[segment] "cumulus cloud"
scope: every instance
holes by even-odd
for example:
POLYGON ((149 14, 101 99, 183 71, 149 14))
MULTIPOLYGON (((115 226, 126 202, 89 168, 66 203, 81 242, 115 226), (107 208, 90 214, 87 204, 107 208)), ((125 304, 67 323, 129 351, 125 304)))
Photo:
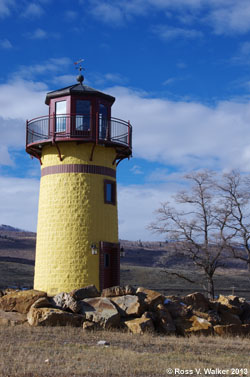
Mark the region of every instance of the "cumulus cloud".
POLYGON ((204 167, 215 169, 239 168, 245 171, 250 171, 250 161, 248 152, 250 148, 250 132, 248 124, 250 113, 250 102, 240 103, 231 101, 219 102, 216 106, 211 107, 195 102, 176 102, 165 99, 148 98, 143 94, 123 88, 116 87, 109 91, 118 98, 113 110, 113 115, 126 119, 130 119, 134 126, 133 135, 134 156, 151 161, 156 161, 166 164, 182 167, 186 169, 192 169, 204 167))
POLYGON ((26 80, 32 80, 35 76, 36 78, 40 75, 43 75, 47 73, 51 73, 58 74, 61 72, 65 72, 65 68, 72 64, 72 62, 69 58, 65 57, 60 57, 62 58, 51 58, 39 64, 20 66, 18 72, 17 70, 16 76, 20 78, 20 77, 26 80))
POLYGON ((167 40, 178 38, 184 38, 191 39, 204 36, 203 35, 203 34, 200 30, 182 28, 172 27, 161 25, 157 25, 157 26, 153 28, 155 34, 156 34, 162 38, 162 39, 167 40))
MULTIPOLYGON (((200 21, 202 25, 209 25, 216 34, 226 34, 237 33, 241 34, 250 30, 250 7, 249 0, 174 0, 133 0, 126 2, 122 0, 89 0, 88 2, 91 14, 102 21, 114 25, 120 25, 126 21, 134 18, 134 16, 144 16, 150 14, 150 12, 165 12, 166 19, 173 15, 178 19, 180 23, 191 25, 193 21, 200 21)), ((176 29, 175 36, 181 37, 187 35, 187 28, 185 35, 180 26, 179 33, 176 29)), ((190 35, 194 35, 198 32, 190 28, 190 35)))
POLYGON ((44 30, 40 28, 36 29, 33 33, 27 34, 30 39, 46 39, 48 37, 48 33, 44 30))
MULTIPOLYGON (((44 84, 27 81, 21 79, 17 79, 8 83, 0 85, 0 114, 2 119, 9 120, 25 121, 26 119, 35 117, 41 114, 42 115, 45 111, 48 112, 48 109, 44 102, 47 87, 44 84)), ((10 126, 8 132, 11 132, 11 128, 10 126)))
POLYGON ((15 0, 0 0, 0 17, 3 18, 10 15, 11 11, 15 4, 15 0))
POLYGON ((1 207, 0 216, 0 224, 9 224, 16 227, 29 230, 36 231, 37 213, 38 203, 39 181, 35 179, 28 179, 5 177, 0 177, 0 209, 1 207))
POLYGON ((36 3, 30 3, 26 8, 22 14, 22 16, 27 18, 34 17, 40 17, 44 12, 43 8, 38 4, 36 3))
POLYGON ((119 225, 119 236, 121 239, 140 240, 138 239, 147 240, 158 240, 163 238, 157 234, 153 234, 146 228, 154 219, 156 209, 160 207, 160 203, 166 201, 172 202, 174 194, 182 188, 181 180, 181 176, 176 174, 174 177, 168 176, 167 181, 169 182, 156 185, 132 185, 126 186, 118 185, 118 203, 119 225))
POLYGON ((13 47, 11 43, 8 39, 2 39, 4 40, 0 40, 0 44, 1 48, 6 49, 11 49, 13 47))

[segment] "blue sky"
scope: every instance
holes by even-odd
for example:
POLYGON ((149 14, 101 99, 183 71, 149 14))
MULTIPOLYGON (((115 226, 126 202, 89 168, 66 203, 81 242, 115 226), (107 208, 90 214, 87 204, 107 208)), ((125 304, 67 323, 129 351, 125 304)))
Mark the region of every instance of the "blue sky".
POLYGON ((147 240, 160 238, 149 233, 145 227, 153 219, 153 212, 163 200, 171 200, 172 195, 183 186, 182 175, 192 170, 208 168, 218 171, 227 171, 236 168, 246 173, 250 170, 250 0, 70 0, 0 0, 0 216, 0 223, 8 224, 35 231, 39 190, 40 167, 37 160, 31 160, 25 152, 25 120, 48 113, 48 109, 44 102, 46 92, 75 83, 76 70, 73 63, 80 58, 85 58, 85 83, 116 97, 112 115, 130 121, 133 126, 133 158, 120 164, 118 169, 120 237, 124 239, 147 240))

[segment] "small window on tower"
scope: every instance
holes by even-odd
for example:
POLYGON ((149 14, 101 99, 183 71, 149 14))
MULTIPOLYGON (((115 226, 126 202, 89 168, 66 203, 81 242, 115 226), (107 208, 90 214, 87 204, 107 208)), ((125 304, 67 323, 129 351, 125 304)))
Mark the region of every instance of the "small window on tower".
POLYGON ((106 180, 104 182, 104 202, 108 204, 116 204, 116 184, 114 181, 106 180))

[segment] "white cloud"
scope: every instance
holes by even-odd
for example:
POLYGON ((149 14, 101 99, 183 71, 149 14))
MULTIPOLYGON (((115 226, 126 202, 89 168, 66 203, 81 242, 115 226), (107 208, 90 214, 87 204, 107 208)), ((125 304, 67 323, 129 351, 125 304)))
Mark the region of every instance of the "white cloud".
POLYGON ((39 28, 35 30, 36 31, 26 33, 23 35, 30 39, 40 40, 45 39, 56 39, 60 38, 60 34, 56 32, 48 32, 40 28, 39 28))
POLYGON ((219 4, 214 3, 214 6, 209 13, 207 19, 214 29, 215 33, 220 34, 235 33, 244 34, 250 30, 250 4, 248 0, 239 0, 237 1, 223 1, 219 4))
POLYGON ((0 46, 4 49, 11 49, 13 47, 11 43, 8 39, 2 39, 4 40, 0 40, 0 46))
POLYGON ((244 171, 250 171, 250 160, 247 152, 250 148, 250 131, 249 127, 250 103, 239 103, 231 101, 218 103, 215 107, 210 107, 194 102, 177 102, 161 99, 146 98, 143 94, 117 87, 109 90, 117 99, 113 111, 113 115, 125 119, 130 119, 133 126, 133 140, 134 156, 148 160, 181 167, 188 169, 201 168, 221 169, 228 168, 238 168, 244 171))
POLYGON ((69 10, 65 12, 65 16, 68 21, 74 21, 78 18, 79 14, 77 12, 70 10, 69 10))
POLYGON ((159 25, 154 28, 155 35, 156 34, 162 38, 162 39, 167 40, 178 38, 184 38, 191 39, 204 36, 203 35, 201 31, 193 29, 189 29, 170 27, 162 25, 159 25))
POLYGON ((20 77, 26 80, 30 80, 34 77, 37 77, 37 75, 43 75, 47 73, 52 73, 57 74, 62 71, 64 72, 66 68, 70 65, 72 65, 72 61, 68 58, 66 57, 63 57, 59 58, 51 58, 44 62, 39 63, 41 64, 36 64, 28 66, 21 66, 16 74, 17 77, 20 77))
MULTIPOLYGON (((26 81, 24 80, 18 79, 9 83, 0 85, 0 113, 1 117, 7 121, 12 120, 25 121, 26 119, 35 117, 39 115, 43 115, 44 112, 48 113, 48 107, 44 103, 46 91, 47 87, 41 83, 35 83, 26 81)), ((12 133, 10 125, 7 132, 12 133)))
POLYGON ((32 33, 29 34, 29 38, 32 39, 44 39, 48 37, 48 33, 42 29, 39 28, 37 29, 32 33))
POLYGON ((161 202, 167 201, 171 202, 174 194, 182 188, 181 176, 174 176, 173 180, 169 174, 168 182, 160 185, 136 185, 124 186, 118 185, 118 200, 119 236, 121 239, 140 240, 138 239, 147 240, 158 240, 163 238, 158 234, 153 234, 146 228, 155 218, 154 212, 159 208, 161 202))
POLYGON ((8 224, 22 229, 36 231, 37 212, 38 204, 39 181, 35 179, 28 179, 5 177, 0 177, 0 209, 1 207, 0 216, 0 224, 8 224))
POLYGON ((93 16, 97 18, 102 20, 102 21, 110 24, 110 26, 117 24, 115 25, 122 23, 123 21, 124 16, 122 10, 118 7, 110 3, 106 3, 99 1, 93 1, 94 5, 91 9, 91 12, 93 16))
MULTIPOLYGON (((209 25, 216 34, 247 33, 250 29, 250 5, 249 0, 171 0, 131 0, 126 2, 122 0, 89 0, 90 11, 92 15, 111 26, 116 25, 120 25, 126 21, 133 19, 134 16, 143 16, 151 14, 153 12, 165 12, 166 20, 172 15, 178 19, 180 23, 191 25, 194 22, 200 21, 201 25, 205 24, 209 25)), ((187 35, 188 30, 181 27, 175 29, 165 35, 172 35, 171 38, 184 35, 184 29, 187 35)), ((189 33, 194 37, 198 31, 191 28, 189 33)))
POLYGON ((0 17, 4 18, 5 17, 10 15, 11 13, 11 11, 15 4, 15 0, 0 0, 0 17))
POLYGON ((38 4, 36 3, 30 3, 26 8, 22 14, 22 16, 27 18, 40 17, 44 12, 43 8, 38 4))
MULTIPOLYGON (((0 143, 0 165, 7 166, 14 166, 14 163, 12 159, 8 150, 8 149, 7 145, 1 145, 0 143)), ((0 121, 1 123, 1 118, 0 121)))

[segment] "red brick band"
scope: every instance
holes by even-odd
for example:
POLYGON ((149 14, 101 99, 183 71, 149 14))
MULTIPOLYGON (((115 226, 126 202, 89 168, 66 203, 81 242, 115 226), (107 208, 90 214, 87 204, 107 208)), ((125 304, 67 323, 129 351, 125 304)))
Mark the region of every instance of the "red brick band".
POLYGON ((71 173, 83 173, 98 174, 108 176, 114 178, 116 178, 116 170, 106 167, 94 165, 80 164, 61 164, 63 165, 58 165, 50 166, 42 168, 41 173, 41 177, 52 174, 71 173))

